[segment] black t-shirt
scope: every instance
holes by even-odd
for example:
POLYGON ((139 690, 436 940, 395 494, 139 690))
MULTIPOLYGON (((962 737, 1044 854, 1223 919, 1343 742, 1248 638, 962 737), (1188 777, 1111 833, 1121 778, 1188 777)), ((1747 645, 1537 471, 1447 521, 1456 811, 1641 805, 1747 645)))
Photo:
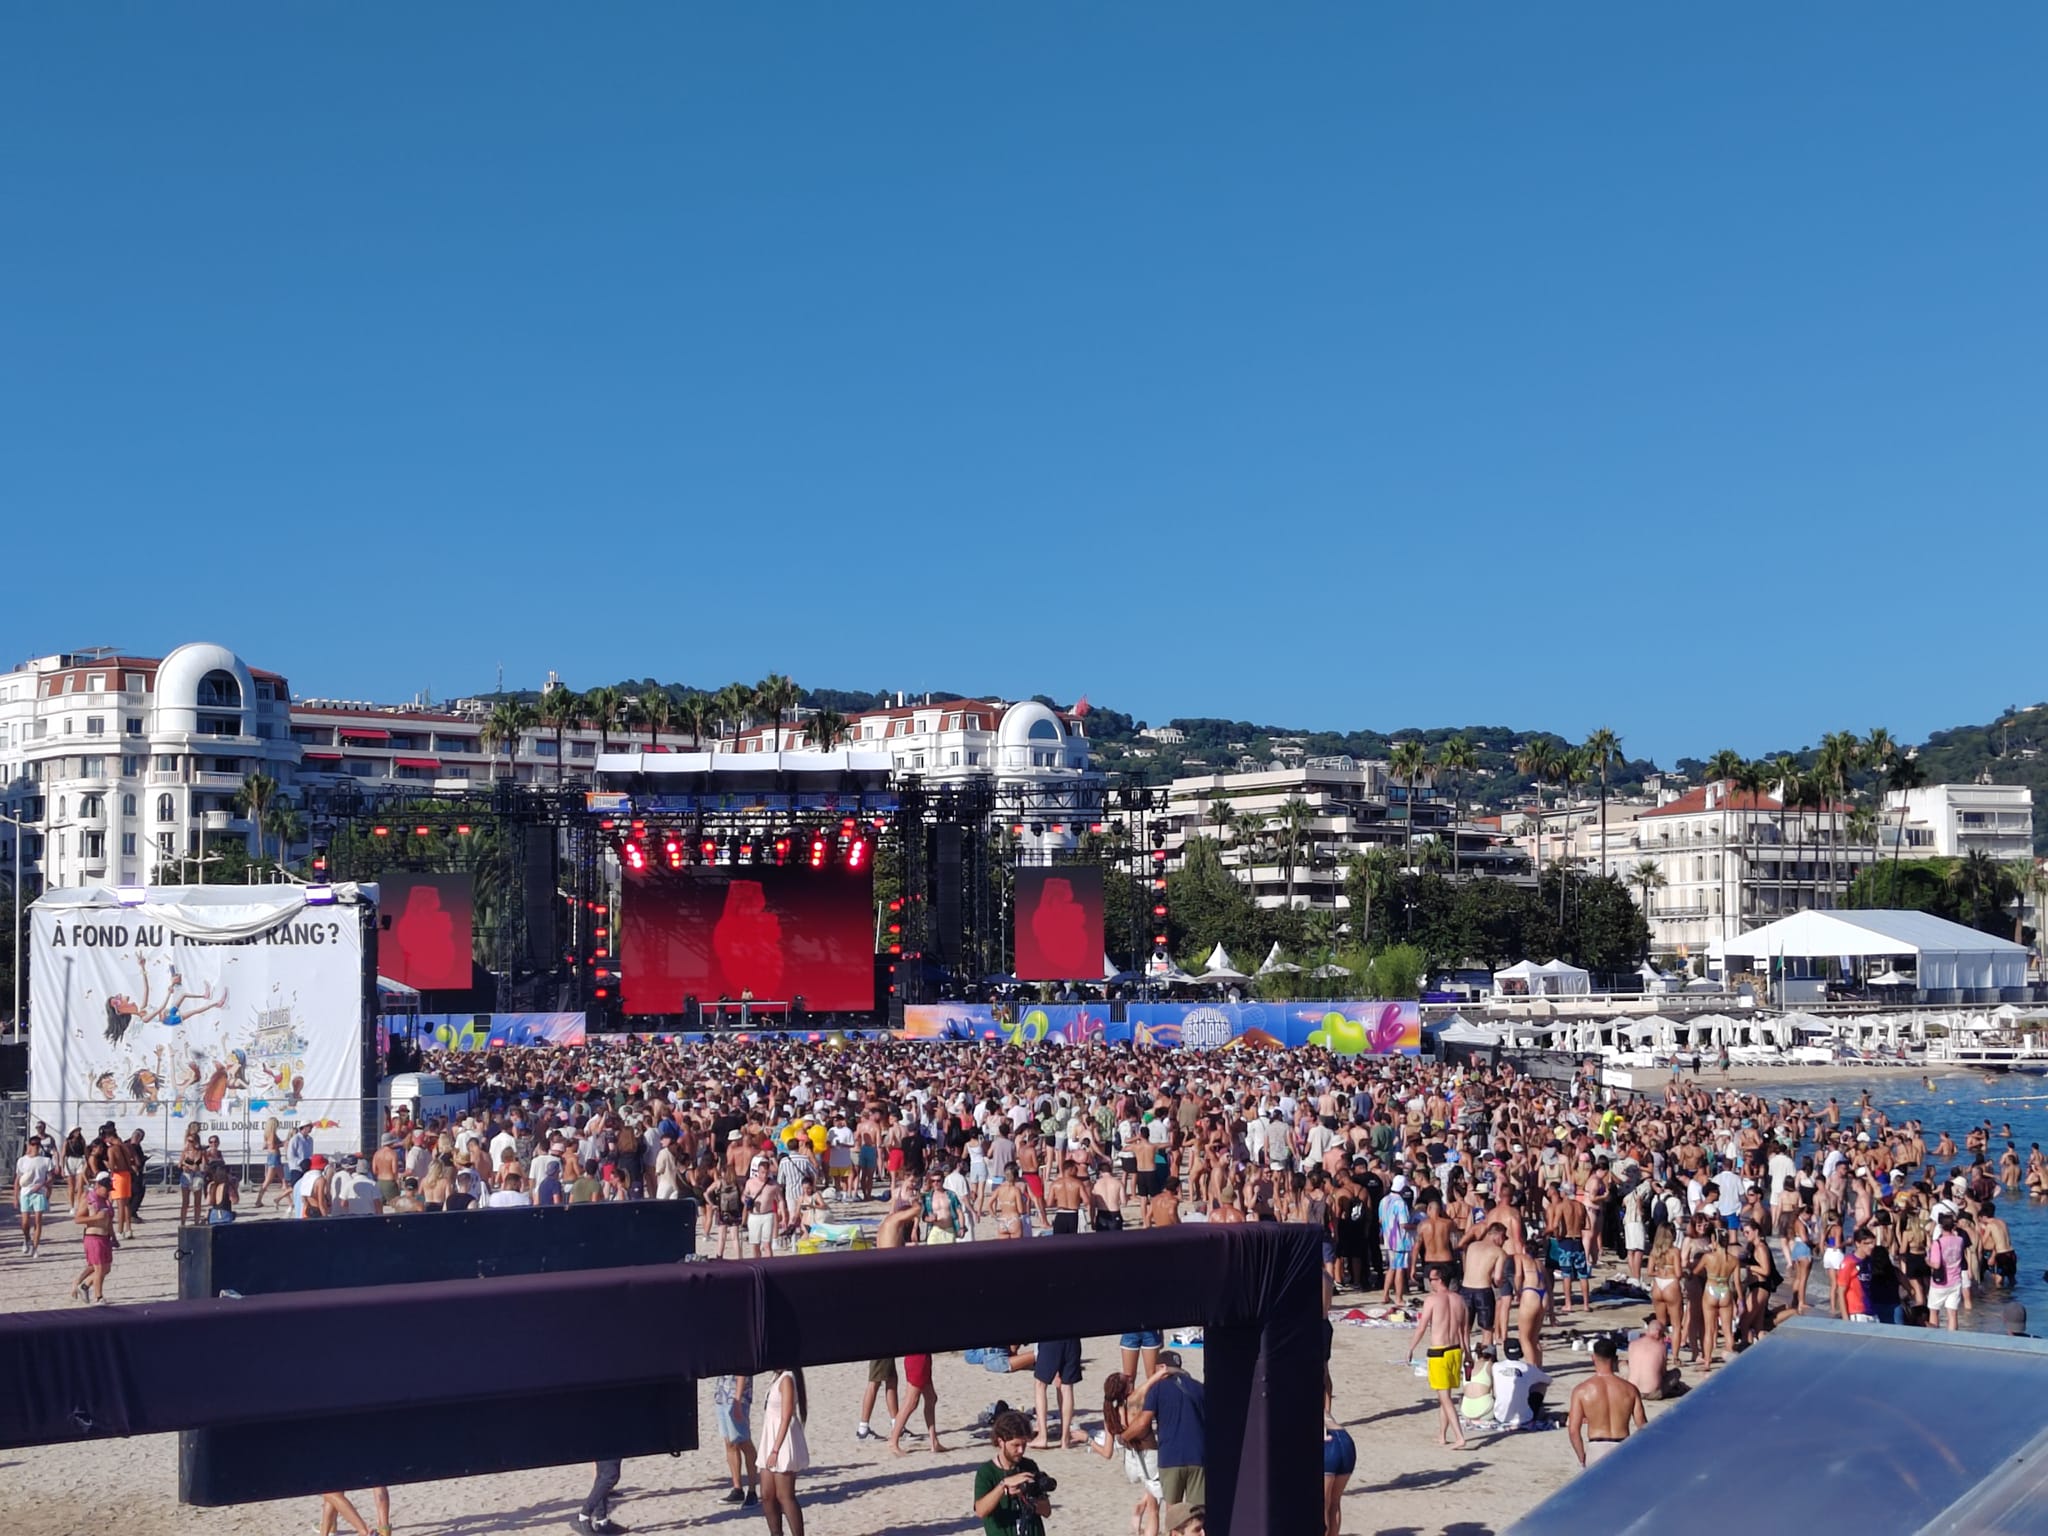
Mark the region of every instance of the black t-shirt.
POLYGON ((745 1122, 745 1117, 737 1113, 728 1113, 719 1116, 712 1121, 711 1142, 713 1147, 722 1151, 726 1146, 730 1132, 743 1129, 745 1122))

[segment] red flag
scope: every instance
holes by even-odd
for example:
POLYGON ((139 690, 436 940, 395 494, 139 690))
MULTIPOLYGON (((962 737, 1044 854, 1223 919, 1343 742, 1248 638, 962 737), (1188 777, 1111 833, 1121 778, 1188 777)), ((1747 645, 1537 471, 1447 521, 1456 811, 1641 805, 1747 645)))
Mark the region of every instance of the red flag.
POLYGON ((1084 717, 1089 713, 1090 707, 1087 697, 1083 695, 1077 701, 1069 713, 1074 717, 1084 717))

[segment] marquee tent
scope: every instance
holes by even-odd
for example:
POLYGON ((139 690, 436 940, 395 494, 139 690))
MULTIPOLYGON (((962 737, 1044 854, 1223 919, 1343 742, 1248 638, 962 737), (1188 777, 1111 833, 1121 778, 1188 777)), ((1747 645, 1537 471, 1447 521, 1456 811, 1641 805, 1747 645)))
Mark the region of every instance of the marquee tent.
POLYGON ((1904 958, 1914 959, 1918 986, 1925 991, 2014 989, 2026 986, 2027 951, 2023 946, 1926 913, 1911 911, 1799 911, 1726 942, 1725 949, 1731 964, 1741 960, 1754 970, 1779 960, 1808 962, 1797 969, 1810 974, 1825 974, 1825 964, 1839 958, 1871 976, 1904 958))
POLYGON ((1591 992, 1589 972, 1559 959, 1553 959, 1537 968, 1539 985, 1532 989, 1547 995, 1585 995, 1591 992))

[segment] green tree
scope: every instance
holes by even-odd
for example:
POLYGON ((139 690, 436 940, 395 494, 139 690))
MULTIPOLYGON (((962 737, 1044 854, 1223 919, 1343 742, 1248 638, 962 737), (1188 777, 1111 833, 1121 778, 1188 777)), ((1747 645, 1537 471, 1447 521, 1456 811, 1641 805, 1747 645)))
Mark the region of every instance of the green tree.
POLYGON ((1467 775, 1477 770, 1479 763, 1478 754, 1469 739, 1463 733, 1453 736, 1440 747, 1438 755, 1439 766, 1454 776, 1454 815, 1451 834, 1452 872, 1454 879, 1460 872, 1459 849, 1459 830, 1463 821, 1467 775))
POLYGON ((273 777, 260 772, 252 772, 245 776, 233 799, 236 811, 250 823, 255 841, 254 859, 259 862, 263 857, 264 816, 278 796, 278 783, 273 777))
POLYGON ((1515 765, 1518 771, 1530 778, 1537 806, 1536 862, 1539 870, 1543 864, 1544 819, 1543 814, 1543 790, 1546 785, 1555 782, 1558 776, 1562 755, 1554 744, 1546 738, 1527 739, 1516 756, 1515 765))
POLYGON ((1344 884, 1344 892, 1351 919, 1353 943, 1362 949, 1371 941, 1375 910, 1385 899, 1393 884, 1394 864, 1386 849, 1379 846, 1371 846, 1354 855, 1348 867, 1344 884))
POLYGON ((684 696, 677 710, 677 725, 690 732, 692 749, 701 749, 704 732, 715 723, 715 713, 710 697, 700 692, 692 692, 684 696))
POLYGON ((785 716, 799 706, 802 695, 798 686, 786 675, 769 673, 753 691, 755 701, 760 710, 772 716, 775 747, 779 749, 781 728, 785 716))
POLYGON ((1250 893, 1223 867, 1215 841, 1195 836, 1184 843, 1180 867, 1168 874, 1169 948, 1196 964, 1219 942, 1228 948, 1245 949, 1253 942, 1258 920, 1257 907, 1250 893))
POLYGON ((306 823, 298 810, 289 800, 277 799, 263 815, 262 831, 276 839, 278 848, 277 865, 281 870, 287 867, 290 847, 306 836, 306 823))
POLYGON ((1892 863, 1893 877, 1895 882, 1898 864, 1904 844, 1905 821, 1908 809, 1909 791, 1925 786, 1925 774, 1914 755, 1907 753, 1894 757, 1886 772, 1886 788, 1888 793, 1898 797, 1898 822, 1895 831, 1894 857, 1892 863))
POLYGON ((1667 882, 1657 862, 1651 859, 1644 859, 1637 862, 1629 876, 1629 883, 1637 887, 1640 893, 1640 905, 1646 920, 1651 911, 1651 894, 1653 890, 1663 887, 1667 882))
POLYGON ((498 746, 505 746, 508 777, 515 771, 517 748, 524 731, 537 722, 531 707, 511 698, 502 698, 494 703, 481 728, 480 738, 487 751, 495 757, 498 746))
POLYGON ((1407 786, 1407 795, 1405 808, 1404 865, 1413 865, 1412 850, 1414 831, 1417 785, 1428 764, 1428 752, 1425 743, 1418 738, 1409 738, 1394 744, 1389 756, 1390 771, 1407 786))
POLYGON ((1285 884, 1285 907, 1290 910, 1294 908, 1295 878, 1298 865, 1313 849, 1314 809, 1300 795, 1293 795, 1283 802, 1273 820, 1274 848, 1282 867, 1285 884))
POLYGON ((550 683, 543 691, 536 709, 537 722, 552 732, 555 749, 556 781, 558 785, 565 781, 564 739, 566 730, 580 718, 583 701, 571 690, 558 681, 550 683))
POLYGON ((1393 1000, 1418 998, 1429 961, 1422 948, 1411 944, 1394 944, 1367 958, 1359 977, 1363 989, 1372 999, 1393 1000))
POLYGON ((1601 856, 1600 872, 1604 877, 1612 873, 1607 851, 1607 811, 1611 770, 1625 765, 1620 738, 1612 729, 1604 726, 1595 730, 1588 738, 1582 749, 1599 782, 1599 829, 1601 856))
POLYGON ((656 690, 642 695, 638 702, 638 709, 650 732, 650 747, 658 749, 661 743, 661 733, 674 727, 676 716, 675 702, 665 690, 656 690))
POLYGON ((1245 884, 1249 887, 1255 885, 1257 864, 1266 851, 1266 833, 1269 821, 1268 813, 1247 808, 1234 811, 1232 822, 1234 843, 1239 855, 1239 866, 1245 884))
POLYGON ((820 709, 805 722, 805 741, 820 751, 831 751, 847 736, 849 721, 845 715, 831 709, 820 709))

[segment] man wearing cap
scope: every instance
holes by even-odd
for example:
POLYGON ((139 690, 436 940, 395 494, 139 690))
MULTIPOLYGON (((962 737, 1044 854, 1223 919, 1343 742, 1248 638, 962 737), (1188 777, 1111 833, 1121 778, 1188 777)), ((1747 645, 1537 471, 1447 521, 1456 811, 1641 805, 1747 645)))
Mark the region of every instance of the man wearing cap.
POLYGON ((73 1293, 81 1302, 100 1302, 104 1300, 104 1284, 113 1260, 114 1247, 113 1228, 114 1206, 112 1191, 113 1177, 110 1171, 103 1169, 94 1176, 74 1217, 83 1234, 84 1269, 74 1284, 73 1293))
POLYGON ((308 1157, 306 1169, 292 1184, 292 1214, 295 1219, 324 1217, 328 1213, 327 1162, 323 1154, 313 1153, 308 1157))
POLYGON ((1161 1530, 1168 1536, 1206 1536, 1205 1507, 1199 1503, 1176 1502, 1165 1506, 1161 1515, 1161 1530))
POLYGON ((334 1217, 383 1215, 384 1203, 378 1183, 362 1170, 358 1158, 353 1154, 345 1154, 338 1159, 339 1167, 329 1176, 327 1215, 334 1217))
POLYGON ((15 1174, 15 1204, 19 1215, 23 1256, 35 1257, 39 1252, 55 1169, 54 1160, 46 1154, 43 1137, 30 1136, 24 1156, 17 1160, 15 1174))
POLYGON ((1386 1254, 1386 1282, 1383 1291, 1383 1304, 1397 1305, 1405 1298, 1414 1243, 1415 1218, 1407 1200, 1408 1181, 1405 1175, 1395 1175, 1387 1194, 1380 1202, 1379 1213, 1382 1241, 1386 1254))

